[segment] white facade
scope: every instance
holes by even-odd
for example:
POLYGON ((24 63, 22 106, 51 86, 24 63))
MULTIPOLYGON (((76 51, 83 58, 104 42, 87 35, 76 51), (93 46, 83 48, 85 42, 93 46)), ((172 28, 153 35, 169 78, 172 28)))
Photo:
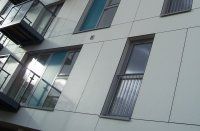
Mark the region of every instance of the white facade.
POLYGON ((101 29, 77 34, 72 34, 89 0, 66 0, 58 15, 50 27, 45 37, 45 41, 39 45, 22 48, 15 44, 10 42, 0 53, 1 55, 11 53, 19 59, 22 59, 26 52, 79 45, 83 45, 82 49, 69 77, 68 82, 61 95, 54 111, 47 111, 21 107, 17 113, 11 113, 0 110, 0 120, 22 126, 45 131, 140 131, 200 131, 200 69, 199 51, 200 45, 200 0, 193 0, 192 10, 189 12, 163 17, 159 17, 161 12, 164 0, 121 0, 120 4, 110 28, 101 29), (124 121, 107 119, 99 117, 119 62, 126 42, 129 37, 139 36, 148 34, 155 34, 151 52, 142 84, 133 113, 131 121, 124 121), (94 34, 94 39, 90 39, 94 34))

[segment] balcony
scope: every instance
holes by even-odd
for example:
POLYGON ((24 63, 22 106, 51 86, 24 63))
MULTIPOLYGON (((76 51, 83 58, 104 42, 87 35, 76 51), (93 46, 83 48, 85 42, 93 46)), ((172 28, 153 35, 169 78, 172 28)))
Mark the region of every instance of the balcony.
POLYGON ((44 36, 53 19, 55 16, 51 11, 46 8, 44 4, 37 0, 30 0, 32 1, 27 1, 20 4, 18 4, 12 7, 7 15, 2 22, 2 24, 0 27, 0 31, 5 35, 11 40, 17 44, 23 46, 24 46, 41 43, 44 39, 44 36))
POLYGON ((34 90, 38 90, 42 91, 42 93, 36 95, 39 95, 39 101, 38 99, 39 107, 37 104, 37 108, 49 110, 53 110, 61 93, 61 91, 56 88, 45 80, 43 79, 37 74, 23 65, 23 64, 14 57, 11 55, 3 55, 5 56, 0 56, 0 110, 10 111, 12 112, 16 112, 19 110, 20 106, 27 106, 30 101, 31 100, 35 100, 36 98, 34 94, 34 90), (34 85, 39 81, 39 86, 35 87, 34 85), (17 78, 16 76, 17 73, 17 78), (25 75, 20 75, 23 74, 25 75), (17 80, 17 85, 16 83, 17 80))

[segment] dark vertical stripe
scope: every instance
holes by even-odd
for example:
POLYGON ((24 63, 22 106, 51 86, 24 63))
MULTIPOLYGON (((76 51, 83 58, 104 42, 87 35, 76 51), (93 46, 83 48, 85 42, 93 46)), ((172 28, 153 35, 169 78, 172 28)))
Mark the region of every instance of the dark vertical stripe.
POLYGON ((163 12, 163 14, 169 14, 178 12, 185 11, 191 9, 192 5, 192 1, 194 0, 169 0, 169 1, 164 3, 167 4, 164 6, 166 6, 163 12))

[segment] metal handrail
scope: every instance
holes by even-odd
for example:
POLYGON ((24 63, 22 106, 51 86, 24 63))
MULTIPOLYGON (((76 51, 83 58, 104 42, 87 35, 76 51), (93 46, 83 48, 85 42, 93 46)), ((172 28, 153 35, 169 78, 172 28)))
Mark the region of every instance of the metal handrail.
MULTIPOLYGON (((6 61, 0 69, 0 73, 2 71, 4 71, 8 74, 10 75, 8 76, 12 75, 3 69, 6 64, 7 63, 9 58, 12 58, 13 59, 23 67, 21 68, 25 68, 24 69, 29 71, 33 74, 32 77, 36 76, 36 77, 40 78, 40 80, 44 82, 46 84, 46 88, 48 86, 50 90, 53 89, 59 93, 61 94, 61 91, 56 88, 51 84, 47 81, 45 79, 41 78, 42 77, 33 71, 29 69, 25 66, 24 65, 23 63, 18 60, 18 59, 13 56, 14 55, 8 54, 10 55, 0 55, 0 59, 2 57, 7 57, 7 60, 6 61)), ((26 88, 24 92, 21 94, 20 93, 20 97, 18 101, 16 101, 20 103, 23 97, 26 92, 27 88, 26 88)), ((29 80, 28 85, 31 84, 32 81, 30 81, 29 80)), ((30 96, 34 94, 29 94, 30 96)), ((16 96, 17 98, 17 95, 16 96)))
POLYGON ((48 85, 52 87, 54 89, 60 93, 62 92, 56 88, 44 79, 42 78, 41 77, 41 76, 36 73, 30 69, 25 66, 22 62, 17 59, 12 55, 9 55, 9 57, 11 57, 15 60, 24 68, 32 73, 36 76, 40 78, 41 78, 42 82, 43 81, 48 85))
POLYGON ((7 71, 0 67, 0 74, 1 72, 2 71, 8 75, 4 78, 4 80, 0 86, 0 88, 1 90, 3 86, 7 80, 10 75, 11 74, 7 72, 7 71))
POLYGON ((11 74, 2 68, 0 66, 0 73, 2 71, 6 73, 7 75, 11 75, 11 74))

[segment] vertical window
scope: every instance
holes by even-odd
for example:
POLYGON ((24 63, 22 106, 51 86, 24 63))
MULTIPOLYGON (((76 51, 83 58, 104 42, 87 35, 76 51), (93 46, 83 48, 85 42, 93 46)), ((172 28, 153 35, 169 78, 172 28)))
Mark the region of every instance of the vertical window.
POLYGON ((102 116, 105 117, 109 117, 119 119, 130 120, 133 110, 138 94, 140 88, 142 83, 143 77, 146 67, 150 53, 152 45, 152 39, 147 39, 143 40, 139 40, 131 42, 124 56, 119 65, 121 65, 118 69, 117 73, 114 77, 113 82, 103 109, 102 112, 102 116))
POLYGON ((192 6, 193 0, 165 0, 163 6, 163 8, 161 14, 163 16, 167 15, 174 14, 182 12, 190 11, 192 8, 192 6))
POLYGON ((105 28, 110 26, 111 24, 118 7, 120 2, 120 0, 91 0, 86 9, 86 10, 80 20, 75 32, 82 31, 86 31, 101 28, 105 28))
MULTIPOLYGON (((54 87, 59 90, 62 91, 63 89, 66 85, 67 81, 72 69, 79 54, 79 51, 69 51, 66 56, 65 61, 60 71, 55 79, 54 83, 53 84, 54 87)), ((59 95, 56 91, 56 90, 52 88, 49 92, 49 94, 46 99, 44 103, 44 107, 55 107, 56 103, 57 103, 59 96, 59 95)))

